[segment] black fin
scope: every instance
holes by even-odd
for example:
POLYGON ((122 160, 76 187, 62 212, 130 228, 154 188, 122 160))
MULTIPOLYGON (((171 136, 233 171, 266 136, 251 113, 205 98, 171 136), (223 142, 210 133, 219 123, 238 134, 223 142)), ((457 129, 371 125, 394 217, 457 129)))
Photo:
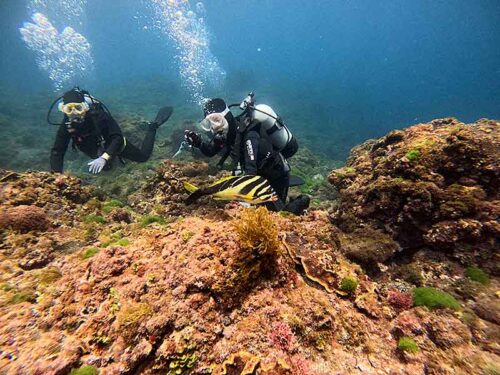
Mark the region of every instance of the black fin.
POLYGON ((167 106, 165 106, 160 109, 154 121, 159 127, 161 125, 169 119, 173 112, 173 107, 167 106))
POLYGON ((293 175, 291 175, 289 181, 289 185, 290 187, 303 185, 305 182, 301 177, 293 175))
POLYGON ((308 208, 310 204, 310 200, 309 196, 308 196, 304 194, 297 196, 296 198, 291 200, 286 206, 285 204, 284 210, 292 213, 296 215, 302 215, 307 208, 308 208))

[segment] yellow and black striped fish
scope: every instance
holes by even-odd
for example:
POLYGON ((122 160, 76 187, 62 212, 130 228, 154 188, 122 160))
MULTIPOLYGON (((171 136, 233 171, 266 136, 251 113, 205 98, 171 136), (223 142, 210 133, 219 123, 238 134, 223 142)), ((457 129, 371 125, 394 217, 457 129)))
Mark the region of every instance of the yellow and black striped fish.
POLYGON ((210 195, 217 200, 235 200, 255 204, 274 201, 278 199, 277 195, 269 183, 268 180, 260 176, 252 175, 247 175, 243 176, 233 176, 225 177, 204 188, 199 188, 187 182, 184 183, 184 187, 191 193, 185 202, 189 205, 193 203, 202 196, 210 195))

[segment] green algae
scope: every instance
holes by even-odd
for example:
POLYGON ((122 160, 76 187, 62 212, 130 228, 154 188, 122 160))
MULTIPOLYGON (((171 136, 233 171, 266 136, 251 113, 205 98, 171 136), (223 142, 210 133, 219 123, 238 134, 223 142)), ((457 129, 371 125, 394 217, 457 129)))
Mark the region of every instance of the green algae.
POLYGON ((494 363, 489 363, 482 369, 483 371, 482 375, 500 375, 500 366, 494 363))
POLYGON ((93 336, 92 342, 99 346, 103 347, 108 345, 110 344, 112 340, 111 337, 104 335, 98 335, 94 337, 93 336))
POLYGON ((110 200, 105 202, 102 206, 102 211, 106 213, 110 213, 113 209, 117 208, 121 208, 125 206, 124 205, 120 200, 116 199, 112 199, 110 200))
POLYGON ((420 151, 416 149, 412 149, 406 153, 405 157, 411 162, 417 161, 420 157, 420 151))
POLYGON ((94 247, 86 249, 83 253, 82 252, 81 258, 85 260, 90 258, 97 254, 99 251, 99 249, 94 247))
POLYGON ((133 303, 124 306, 120 311, 117 316, 117 321, 120 326, 135 326, 145 318, 151 315, 153 311, 149 305, 145 303, 133 303))
POLYGON ((68 374, 73 375, 95 375, 99 374, 99 370, 93 366, 88 365, 84 365, 77 369, 72 369, 70 373, 68 374))
POLYGON ((99 240, 101 241, 101 247, 105 248, 111 245, 126 246, 130 245, 130 240, 126 238, 123 238, 123 235, 121 231, 117 231, 109 235, 109 232, 104 233, 100 236, 99 240))
POLYGON ((160 216, 150 215, 146 215, 142 217, 140 224, 143 227, 145 227, 151 224, 156 223, 157 223, 161 225, 167 224, 164 218, 160 216))
POLYGON ((196 364, 198 360, 197 354, 193 352, 194 353, 188 353, 170 357, 169 368, 167 375, 174 375, 187 374, 196 364))
POLYGON ((181 238, 184 243, 186 243, 189 239, 193 237, 195 233, 189 230, 186 230, 181 233, 181 238))
POLYGON ((16 287, 8 283, 4 283, 0 285, 0 290, 3 291, 7 292, 11 291, 16 290, 16 287))
POLYGON ((123 238, 119 240, 115 243, 120 246, 124 246, 124 247, 129 245, 130 243, 129 239, 125 238, 123 238))
POLYGON ((83 217, 83 222, 87 224, 95 223, 100 224, 105 224, 106 222, 105 218, 99 215, 91 214, 83 217))
POLYGON ((31 293, 20 292, 15 294, 14 295, 11 299, 10 298, 9 304, 16 304, 25 302, 29 302, 32 303, 36 301, 36 297, 35 295, 31 293))
POLYGON ((7 283, 5 283, 0 286, 0 290, 3 292, 8 293, 4 301, 0 306, 5 305, 12 305, 21 303, 26 302, 32 303, 36 302, 36 292, 34 289, 28 288, 21 289, 14 285, 7 283))
POLYGON ((358 281, 354 278, 350 277, 345 277, 341 280, 340 289, 343 291, 347 293, 353 293, 356 289, 358 285, 358 281))
POLYGON ((461 306, 455 298, 449 294, 445 292, 435 288, 427 287, 421 287, 413 289, 413 302, 415 306, 423 306, 427 307, 431 310, 447 308, 455 310, 460 310, 461 306))
POLYGON ((399 339, 398 345, 398 349, 405 352, 413 353, 417 353, 419 350, 418 346, 415 341, 412 338, 405 336, 399 339))
POLYGON ((177 375, 188 374, 198 361, 198 356, 195 351, 196 345, 192 343, 189 343, 189 339, 185 339, 188 341, 183 345, 178 346, 175 354, 172 354, 167 357, 168 363, 169 368, 166 374, 169 375, 177 375))
POLYGON ((465 274, 468 278, 472 280, 480 283, 484 285, 488 285, 490 281, 489 277, 484 271, 477 267, 468 267, 465 272, 465 274))
POLYGON ((110 288, 108 296, 108 300, 110 301, 110 308, 109 308, 111 316, 115 316, 118 311, 119 311, 121 307, 119 294, 118 293, 116 289, 112 287, 113 288, 110 288))

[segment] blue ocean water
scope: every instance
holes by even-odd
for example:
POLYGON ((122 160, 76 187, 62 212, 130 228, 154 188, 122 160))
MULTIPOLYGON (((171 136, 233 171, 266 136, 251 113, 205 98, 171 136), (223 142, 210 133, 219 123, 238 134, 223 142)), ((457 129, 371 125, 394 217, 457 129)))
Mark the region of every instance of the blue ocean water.
MULTIPOLYGON (((0 5, 0 90, 1 138, 8 137, 10 120, 31 114, 18 127, 27 122, 38 127, 49 145, 55 131, 43 123, 46 109, 53 99, 76 84, 109 101, 119 110, 118 102, 123 100, 130 110, 143 113, 145 104, 168 100, 181 109, 175 113, 179 122, 183 117, 194 118, 200 111, 199 102, 205 97, 221 96, 231 103, 241 101, 248 91, 255 91, 258 102, 271 105, 305 144, 333 159, 345 159, 351 147, 369 138, 381 136, 390 130, 441 117, 454 116, 467 123, 483 117, 500 119, 500 0, 417 0, 411 1, 377 0, 266 0, 244 1, 220 0, 191 1, 177 0, 1 0, 0 5), (57 49, 40 51, 49 48, 36 38, 48 31, 35 22, 33 13, 42 13, 55 32, 52 40, 62 41, 57 49), (27 27, 25 35, 19 30, 27 27), (66 51, 68 44, 75 48, 66 51)), ((20 150, 3 150, 6 155, 20 150)))

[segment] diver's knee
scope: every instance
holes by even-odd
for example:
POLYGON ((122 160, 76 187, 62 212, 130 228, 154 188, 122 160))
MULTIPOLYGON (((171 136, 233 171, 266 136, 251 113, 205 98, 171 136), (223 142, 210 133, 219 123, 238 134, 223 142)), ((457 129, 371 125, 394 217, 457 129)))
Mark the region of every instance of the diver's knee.
POLYGON ((135 161, 139 163, 143 163, 149 160, 149 156, 141 156, 139 157, 135 160, 135 161))

